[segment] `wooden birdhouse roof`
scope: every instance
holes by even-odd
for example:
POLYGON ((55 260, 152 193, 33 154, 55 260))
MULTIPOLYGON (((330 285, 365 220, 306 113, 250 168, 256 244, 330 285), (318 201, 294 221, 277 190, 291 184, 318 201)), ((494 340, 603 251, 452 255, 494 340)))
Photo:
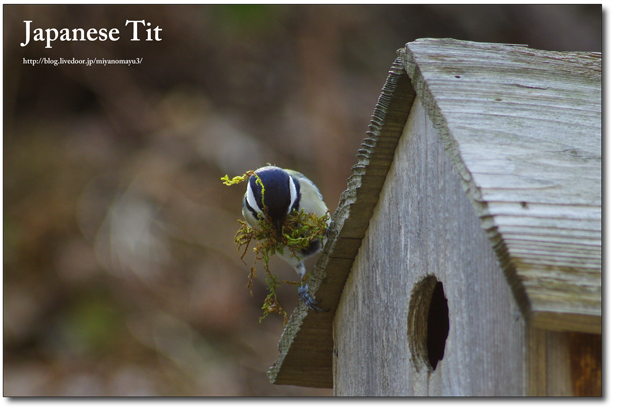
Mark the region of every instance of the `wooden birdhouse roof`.
POLYGON ((592 52, 555 52, 536 50, 520 45, 479 43, 445 39, 420 39, 406 45, 392 67, 371 120, 368 135, 358 152, 358 161, 333 217, 331 236, 313 271, 310 290, 331 311, 323 313, 308 312, 303 305, 295 309, 280 341, 280 357, 269 370, 269 377, 273 383, 318 387, 332 387, 332 321, 344 285, 372 215, 414 100, 420 100, 461 180, 465 192, 486 232, 522 312, 531 326, 543 329, 601 333, 601 54, 592 52))

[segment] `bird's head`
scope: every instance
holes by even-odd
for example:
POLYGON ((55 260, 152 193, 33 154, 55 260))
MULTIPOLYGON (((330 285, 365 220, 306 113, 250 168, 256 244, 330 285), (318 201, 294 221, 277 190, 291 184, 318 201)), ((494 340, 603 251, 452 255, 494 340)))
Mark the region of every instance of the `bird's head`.
POLYGON ((294 180, 285 170, 274 166, 268 166, 256 170, 249 180, 246 196, 250 208, 257 213, 262 212, 264 217, 268 218, 273 224, 277 228, 278 234, 282 234, 282 226, 286 218, 291 212, 295 203, 298 198, 298 189, 294 180))

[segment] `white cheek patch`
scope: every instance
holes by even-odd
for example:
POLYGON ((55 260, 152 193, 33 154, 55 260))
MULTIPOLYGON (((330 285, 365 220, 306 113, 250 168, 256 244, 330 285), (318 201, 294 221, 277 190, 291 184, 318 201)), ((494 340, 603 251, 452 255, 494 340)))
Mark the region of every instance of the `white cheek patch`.
POLYGON ((289 182, 290 198, 290 202, 287 213, 290 213, 297 198, 297 190, 294 182, 291 176, 289 174, 289 182))
POLYGON ((249 182, 248 181, 248 186, 246 192, 246 196, 249 206, 257 213, 261 212, 261 210, 258 205, 251 187, 251 183, 249 182))

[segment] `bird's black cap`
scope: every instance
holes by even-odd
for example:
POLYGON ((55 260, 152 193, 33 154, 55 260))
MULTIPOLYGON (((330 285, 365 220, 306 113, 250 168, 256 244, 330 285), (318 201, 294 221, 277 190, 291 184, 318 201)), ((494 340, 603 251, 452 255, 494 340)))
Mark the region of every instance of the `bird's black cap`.
POLYGON ((291 201, 290 177, 287 172, 280 168, 271 166, 260 169, 254 173, 261 179, 262 187, 254 174, 250 179, 250 187, 258 206, 266 215, 278 229, 281 234, 281 227, 287 215, 291 201), (264 199, 263 196, 263 186, 264 188, 264 199))

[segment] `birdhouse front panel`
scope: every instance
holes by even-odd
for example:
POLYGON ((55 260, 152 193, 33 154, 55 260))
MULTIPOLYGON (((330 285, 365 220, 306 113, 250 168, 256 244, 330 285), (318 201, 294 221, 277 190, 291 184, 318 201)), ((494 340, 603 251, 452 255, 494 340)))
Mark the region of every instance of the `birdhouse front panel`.
POLYGON ((334 320, 334 395, 370 395, 383 396, 436 395, 486 396, 495 395, 525 395, 525 323, 489 239, 439 138, 420 101, 416 98, 396 151, 373 215, 345 286, 334 320))

